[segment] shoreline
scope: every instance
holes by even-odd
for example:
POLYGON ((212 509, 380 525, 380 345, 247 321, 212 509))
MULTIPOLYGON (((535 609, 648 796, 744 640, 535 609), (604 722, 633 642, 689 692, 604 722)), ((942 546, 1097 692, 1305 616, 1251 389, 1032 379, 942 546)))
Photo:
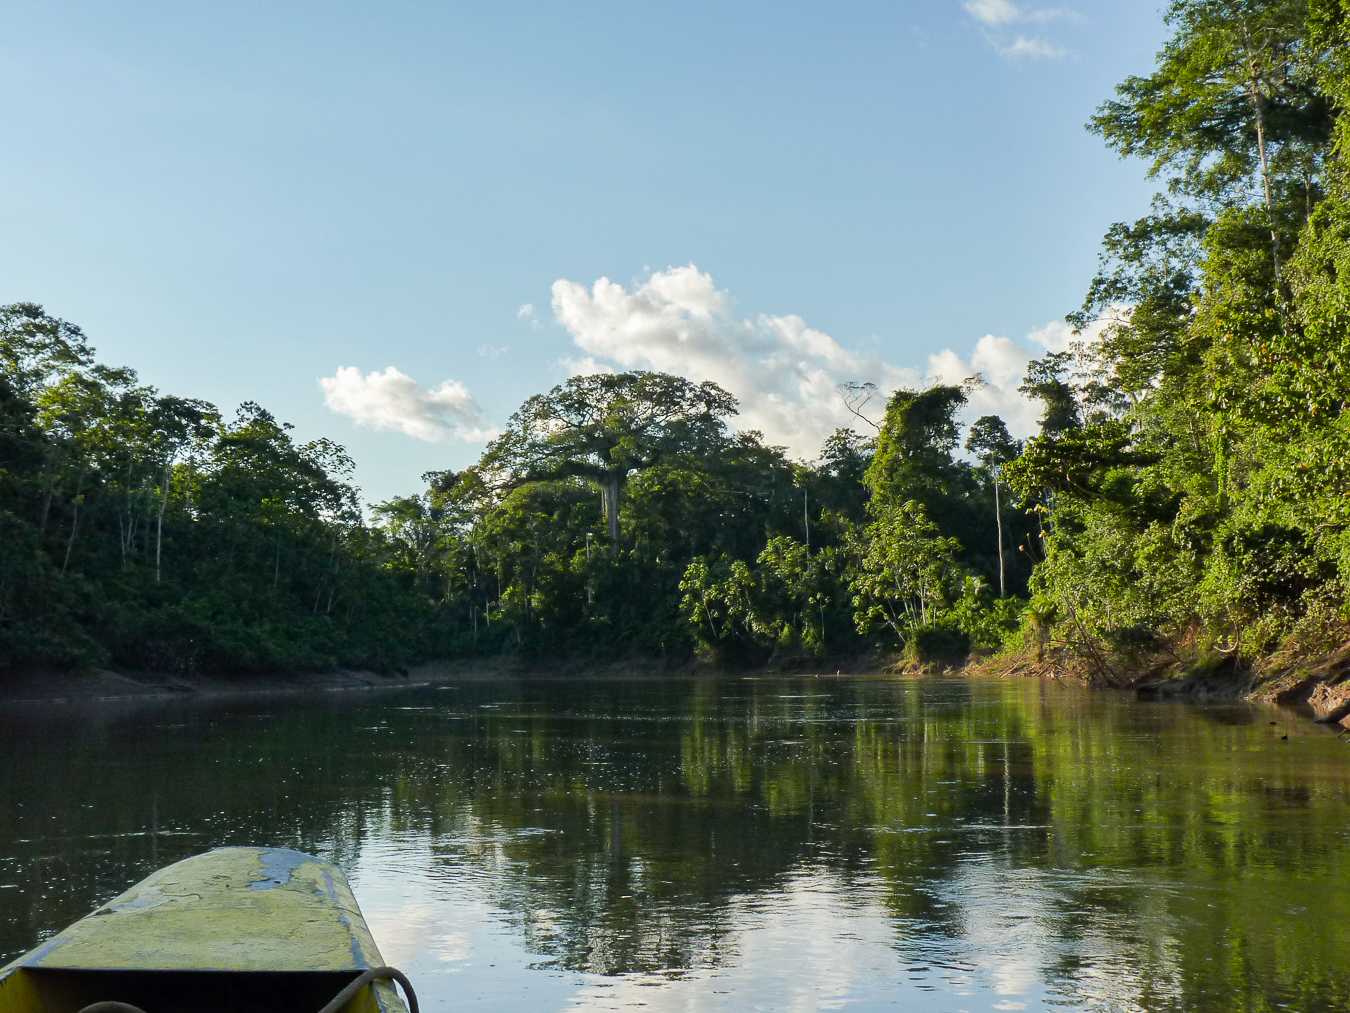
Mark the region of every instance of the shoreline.
POLYGON ((878 657, 828 663, 835 673, 765 667, 726 671, 691 662, 637 658, 606 662, 573 661, 548 663, 507 657, 419 663, 402 674, 388 675, 360 669, 237 675, 176 675, 158 672, 103 669, 84 672, 27 670, 0 674, 0 702, 13 705, 122 703, 193 699, 335 694, 417 689, 462 682, 541 681, 694 678, 750 679, 767 677, 904 676, 926 675, 973 678, 1028 678, 1066 680, 1091 688, 1129 692, 1138 699, 1186 702, 1243 702, 1269 706, 1331 728, 1350 730, 1350 647, 1302 661, 1277 656, 1246 669, 1171 666, 1147 672, 1134 682, 1112 685, 1084 677, 1060 661, 1037 662, 1025 657, 973 658, 959 664, 937 667, 898 667, 878 657))
MULTIPOLYGON (((102 669, 88 671, 28 670, 0 673, 0 703, 17 704, 108 703, 159 700, 363 692, 425 688, 450 683, 525 680, 633 679, 717 677, 744 678, 766 674, 767 670, 725 671, 710 669, 694 662, 674 663, 657 659, 632 659, 610 662, 527 662, 507 657, 452 661, 431 661, 412 666, 406 673, 389 675, 363 669, 337 669, 317 672, 295 671, 225 676, 213 674, 177 675, 163 672, 102 669)), ((848 674, 874 674, 859 667, 848 674)))
POLYGON ((1350 730, 1350 643, 1336 650, 1318 655, 1297 656, 1291 652, 1277 652, 1244 667, 1221 657, 1217 663, 1183 663, 1175 660, 1148 668, 1136 680, 1114 683, 1088 678, 1071 663, 1059 659, 1038 662, 1024 656, 973 660, 962 668, 962 674, 973 676, 1068 679, 1091 688, 1129 692, 1141 700, 1168 700, 1182 702, 1240 702, 1270 706, 1331 728, 1350 730))

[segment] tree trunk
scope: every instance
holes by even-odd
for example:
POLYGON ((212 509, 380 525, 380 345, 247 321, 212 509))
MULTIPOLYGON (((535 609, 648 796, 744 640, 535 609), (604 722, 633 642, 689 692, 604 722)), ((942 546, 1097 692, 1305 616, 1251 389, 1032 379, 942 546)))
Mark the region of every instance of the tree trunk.
POLYGON ((62 573, 66 572, 72 552, 74 543, 78 529, 79 511, 82 500, 82 488, 84 471, 82 467, 77 481, 76 492, 72 502, 73 510, 71 531, 66 548, 62 566, 62 573))
POLYGON ((157 516, 155 562, 155 579, 156 583, 161 581, 162 535, 163 518, 166 509, 169 490, 169 468, 166 464, 162 479, 162 486, 160 502, 157 516))
POLYGON ((74 503, 73 512, 72 525, 70 534, 64 556, 62 567, 62 574, 67 570, 78 528, 80 499, 77 497, 74 503))
POLYGON ((996 519, 998 543, 998 557, 1000 592, 1000 598, 1005 597, 1004 542, 1001 520, 1001 511, 999 483, 996 477, 994 481, 995 489, 996 519))
POLYGON ((1246 59, 1249 79, 1249 88, 1254 114, 1262 176, 1271 232, 1273 270, 1277 285, 1280 279, 1279 236, 1276 224, 1266 146, 1266 136, 1262 94, 1260 90, 1250 31, 1244 19, 1243 26, 1246 59))
POLYGON ((49 515, 50 508, 54 492, 55 477, 55 468, 48 463, 44 463, 44 480, 45 484, 39 531, 39 538, 45 537, 45 530, 49 515))
POLYGON ((604 511, 610 543, 610 553, 612 558, 617 557, 619 545, 619 506, 621 482, 621 476, 615 472, 606 476, 605 481, 602 487, 604 511))

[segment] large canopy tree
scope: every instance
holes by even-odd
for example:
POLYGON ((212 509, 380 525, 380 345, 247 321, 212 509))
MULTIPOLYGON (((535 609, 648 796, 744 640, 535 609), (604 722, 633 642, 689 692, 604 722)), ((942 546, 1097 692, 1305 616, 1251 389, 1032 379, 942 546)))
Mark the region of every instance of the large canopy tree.
POLYGON ((1332 104, 1319 83, 1326 55, 1308 34, 1309 0, 1173 0, 1164 18, 1175 33, 1160 54, 1158 69, 1148 77, 1130 77, 1117 88, 1117 99, 1100 107, 1089 126, 1123 155, 1138 155, 1150 160, 1150 175, 1169 175, 1172 191, 1223 206, 1249 202, 1252 189, 1258 190, 1268 213, 1274 274, 1280 274, 1281 225, 1278 205, 1293 203, 1280 191, 1301 190, 1301 219, 1306 221, 1317 195, 1318 179, 1334 123, 1332 104))
POLYGON ((501 488, 514 488, 532 482, 577 478, 594 483, 600 490, 612 554, 617 552, 619 541, 619 509, 621 493, 631 476, 677 457, 714 454, 726 435, 724 419, 738 411, 735 398, 713 382, 694 383, 681 377, 656 372, 637 371, 624 373, 578 376, 544 394, 531 397, 511 418, 507 431, 489 446, 478 468, 501 488))

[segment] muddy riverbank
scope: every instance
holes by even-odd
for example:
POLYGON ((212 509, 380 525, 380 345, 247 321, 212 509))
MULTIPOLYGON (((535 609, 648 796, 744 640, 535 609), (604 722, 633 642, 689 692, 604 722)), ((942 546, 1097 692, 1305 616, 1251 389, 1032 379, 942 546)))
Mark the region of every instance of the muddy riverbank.
MULTIPOLYGON (((450 683, 511 680, 635 679, 716 677, 733 678, 777 677, 790 674, 833 678, 842 675, 920 674, 879 656, 847 664, 831 663, 818 672, 775 669, 722 671, 692 662, 637 658, 599 663, 587 660, 542 662, 537 659, 493 658, 427 662, 395 674, 356 669, 258 674, 173 674, 160 672, 99 670, 81 672, 32 670, 0 674, 0 701, 14 703, 121 701, 196 696, 259 696, 322 693, 354 693, 418 688, 450 683)), ((1242 701, 1270 705, 1317 723, 1350 728, 1350 647, 1319 656, 1273 655, 1256 665, 1239 665, 1221 657, 1207 664, 1155 666, 1131 680, 1108 683, 1096 680, 1065 661, 1009 656, 927 668, 928 673, 977 678, 1037 678, 1080 683, 1133 694, 1140 698, 1206 701, 1242 701)))

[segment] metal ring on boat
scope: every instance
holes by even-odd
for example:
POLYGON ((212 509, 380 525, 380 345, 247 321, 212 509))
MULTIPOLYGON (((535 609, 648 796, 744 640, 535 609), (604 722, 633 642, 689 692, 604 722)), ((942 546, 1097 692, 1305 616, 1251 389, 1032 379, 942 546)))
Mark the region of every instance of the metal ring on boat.
MULTIPOLYGON (((403 989, 407 1002, 409 1013, 419 1013, 418 1002, 410 981, 404 974, 395 968, 386 966, 366 970, 350 983, 321 1009, 318 1013, 337 1013, 362 988, 376 980, 389 980, 397 982, 403 989)), ((87 1010, 80 1013, 128 1013, 124 1010, 115 1010, 98 1011, 87 1010)))

